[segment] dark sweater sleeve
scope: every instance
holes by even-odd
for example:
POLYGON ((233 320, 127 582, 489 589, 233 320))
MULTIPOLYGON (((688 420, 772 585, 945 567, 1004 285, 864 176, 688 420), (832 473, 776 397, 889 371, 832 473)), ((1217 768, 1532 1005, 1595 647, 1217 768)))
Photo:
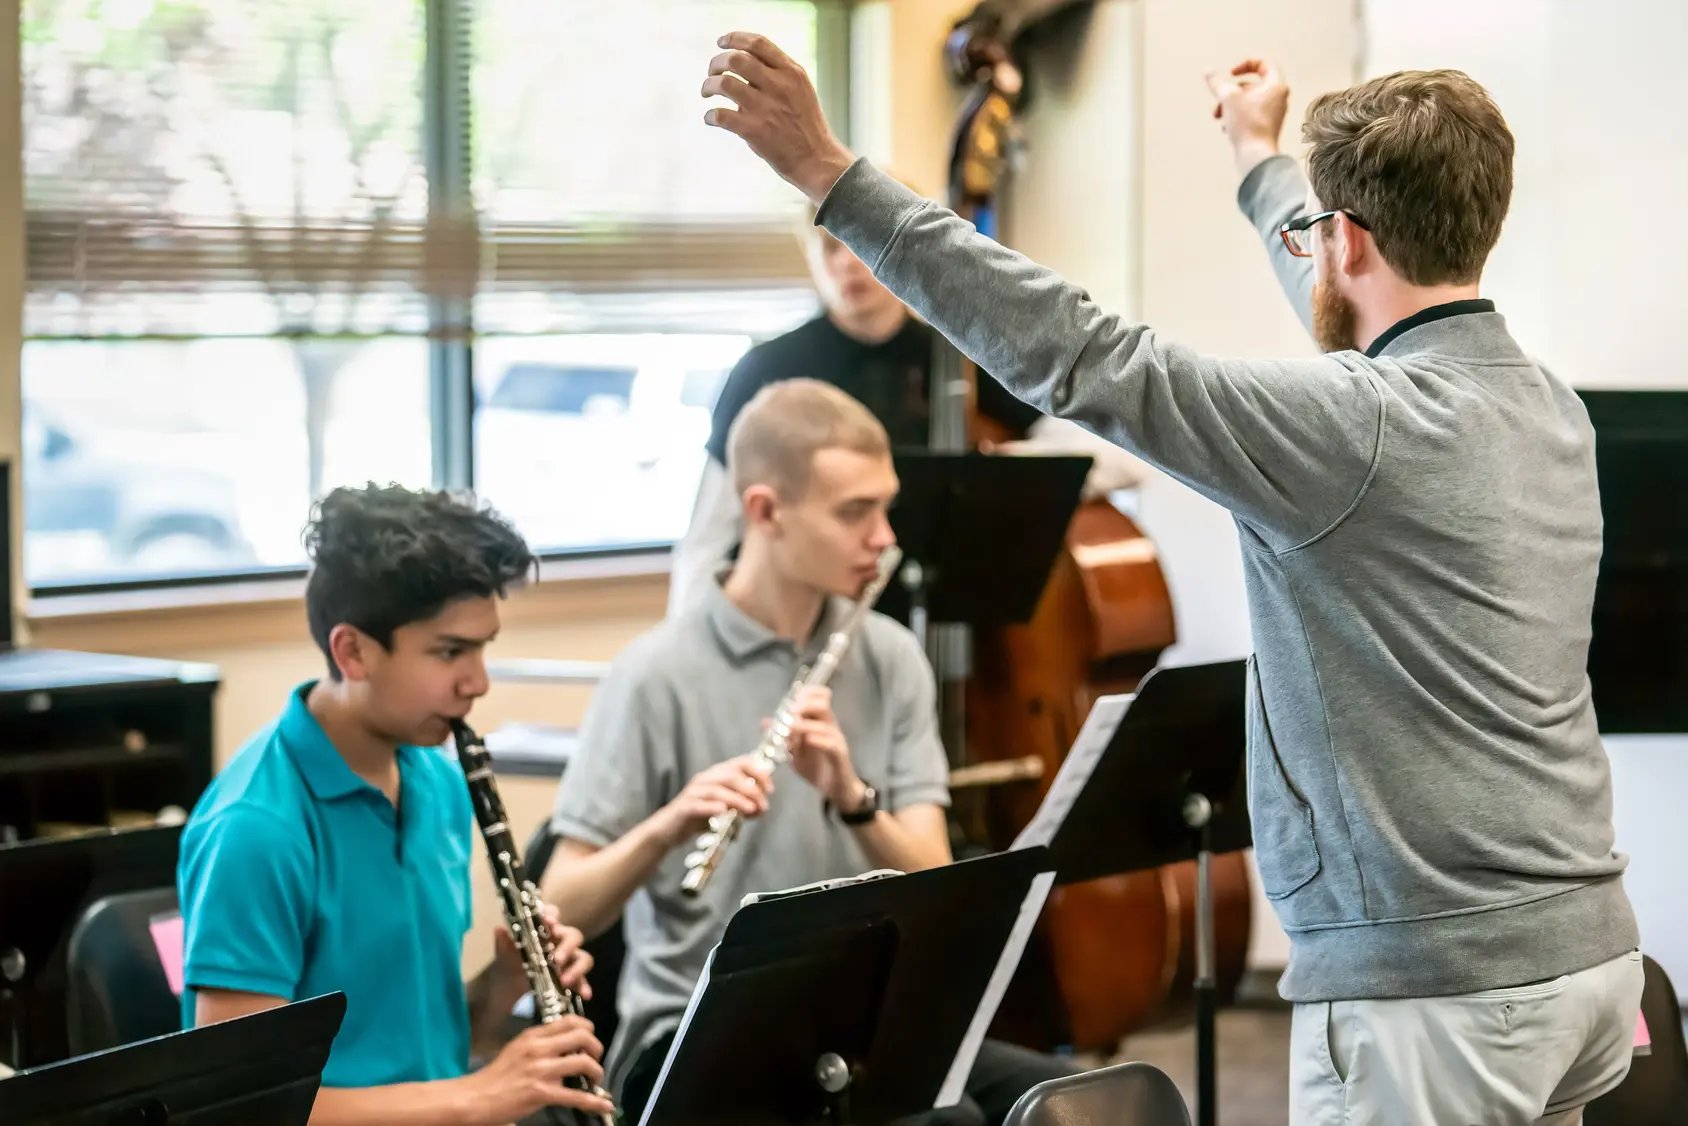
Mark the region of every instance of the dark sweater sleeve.
POLYGON ((979 368, 977 382, 977 408, 981 414, 1009 428, 1017 436, 1022 436, 1044 413, 1036 407, 1018 398, 993 376, 979 368))
POLYGON ((729 373, 718 396, 712 412, 711 430, 706 446, 708 453, 719 465, 726 466, 728 432, 740 412, 758 392, 774 378, 766 344, 753 347, 742 356, 729 373))

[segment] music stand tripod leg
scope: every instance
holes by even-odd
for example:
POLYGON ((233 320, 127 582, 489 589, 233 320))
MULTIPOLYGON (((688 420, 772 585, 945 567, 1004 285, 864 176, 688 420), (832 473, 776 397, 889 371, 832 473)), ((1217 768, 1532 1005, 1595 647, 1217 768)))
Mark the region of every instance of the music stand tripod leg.
POLYGON ((1216 980, 1210 873, 1212 804, 1206 796, 1195 792, 1187 798, 1184 807, 1185 822, 1196 831, 1198 839, 1197 865, 1196 940, 1196 969, 1194 987, 1196 1006, 1197 1067, 1197 1126, 1216 1126, 1216 980))
POLYGON ((25 1067, 23 1039, 24 1035, 26 999, 27 995, 25 977, 29 967, 25 955, 16 947, 8 947, 0 956, 0 1016, 4 1017, 7 1057, 4 1062, 12 1071, 21 1070, 25 1067))

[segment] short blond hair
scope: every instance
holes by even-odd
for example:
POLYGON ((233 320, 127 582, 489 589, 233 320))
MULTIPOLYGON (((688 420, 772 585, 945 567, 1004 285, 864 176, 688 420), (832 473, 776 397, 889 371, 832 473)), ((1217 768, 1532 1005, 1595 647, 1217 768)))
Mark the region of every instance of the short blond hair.
POLYGON ((769 484, 786 499, 797 500, 807 491, 814 456, 822 450, 840 448, 871 456, 889 456, 890 442, 884 426, 861 402, 834 386, 812 378, 791 378, 766 385, 746 404, 730 427, 727 439, 727 468, 736 492, 741 495, 752 485, 769 484))

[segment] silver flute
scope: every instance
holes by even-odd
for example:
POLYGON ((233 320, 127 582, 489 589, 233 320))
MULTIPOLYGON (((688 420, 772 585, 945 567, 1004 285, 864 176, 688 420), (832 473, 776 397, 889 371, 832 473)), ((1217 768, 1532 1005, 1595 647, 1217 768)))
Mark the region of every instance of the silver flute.
MULTIPOLYGON (((518 950, 535 999, 535 1010, 539 1023, 551 1023, 566 1016, 584 1016, 584 1005, 578 994, 562 985, 553 958, 556 945, 541 913, 542 895, 527 876, 512 836, 485 743, 462 719, 450 721, 455 747, 471 793, 475 814, 483 837, 508 928, 518 950)), ((583 1076, 569 1076, 562 1083, 577 1090, 609 1098, 608 1094, 583 1076)), ((597 1126, 617 1126, 618 1116, 575 1114, 597 1126)), ((549 1117, 556 1122, 562 1117, 554 1112, 549 1117)))
MULTIPOLYGON (((800 668, 773 716, 771 723, 751 755, 756 764, 773 767, 789 761, 796 702, 806 689, 826 685, 837 668, 861 624, 897 570, 903 552, 895 544, 880 554, 877 573, 864 589, 845 620, 831 634, 812 665, 800 668)), ((685 860, 686 871, 681 884, 682 893, 695 898, 703 891, 742 825, 744 817, 737 809, 730 809, 712 817, 685 860)))

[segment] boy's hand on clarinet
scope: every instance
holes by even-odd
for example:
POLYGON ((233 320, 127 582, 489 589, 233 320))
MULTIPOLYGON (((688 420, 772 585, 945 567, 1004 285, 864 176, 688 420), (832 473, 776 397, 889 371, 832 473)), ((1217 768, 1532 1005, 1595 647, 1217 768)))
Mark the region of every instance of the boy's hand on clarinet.
POLYGON ((614 1109, 610 1100, 567 1086, 564 1080, 577 1076, 586 1077, 596 1089, 602 1087, 603 1071, 600 1061, 603 1049, 587 1020, 571 1016, 528 1028, 509 1042, 489 1064, 460 1081, 465 1089, 466 1121, 491 1124, 517 1121, 550 1106, 572 1108, 591 1114, 612 1114, 614 1109))
MULTIPOLYGON (((592 995, 586 976, 594 964, 594 957, 583 949, 584 935, 579 929, 563 924, 554 904, 541 904, 540 914, 553 946, 551 961, 557 972, 561 986, 578 994, 584 999, 590 999, 592 995)), ((509 971, 526 979, 525 963, 507 926, 501 925, 496 929, 495 944, 499 961, 509 971)))

